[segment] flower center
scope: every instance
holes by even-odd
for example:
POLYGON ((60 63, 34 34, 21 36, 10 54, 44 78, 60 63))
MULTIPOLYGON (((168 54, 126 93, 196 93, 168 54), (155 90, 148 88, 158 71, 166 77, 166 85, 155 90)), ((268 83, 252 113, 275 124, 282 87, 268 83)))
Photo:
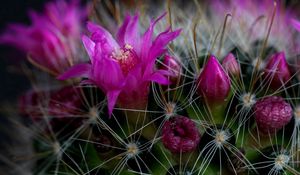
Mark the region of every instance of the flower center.
POLYGON ((124 44, 126 45, 122 48, 116 50, 112 52, 111 57, 111 58, 115 59, 119 63, 123 73, 126 75, 133 69, 138 62, 138 60, 137 56, 134 51, 132 46, 128 44, 124 44))

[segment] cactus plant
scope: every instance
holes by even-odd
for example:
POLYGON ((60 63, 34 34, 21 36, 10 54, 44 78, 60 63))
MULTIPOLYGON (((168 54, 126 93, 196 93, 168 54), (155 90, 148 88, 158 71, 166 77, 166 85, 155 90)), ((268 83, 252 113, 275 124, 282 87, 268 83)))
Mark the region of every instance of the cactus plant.
POLYGON ((12 25, 0 36, 0 43, 12 45, 29 55, 28 61, 39 69, 32 70, 39 73, 30 77, 38 80, 33 84, 33 88, 19 98, 19 113, 24 121, 18 126, 31 135, 33 153, 31 157, 33 174, 91 174, 95 175, 116 174, 128 175, 141 174, 167 175, 188 174, 201 174, 205 175, 220 174, 300 174, 300 139, 299 74, 296 54, 299 54, 299 24, 296 12, 278 1, 225 1, 191 2, 184 6, 178 1, 169 1, 160 5, 153 2, 130 3, 130 1, 93 1, 86 12, 77 0, 49 2, 43 14, 31 13, 32 26, 12 25), (47 76, 49 80, 39 80, 39 76, 47 76), (86 15, 90 18, 85 26, 86 15))

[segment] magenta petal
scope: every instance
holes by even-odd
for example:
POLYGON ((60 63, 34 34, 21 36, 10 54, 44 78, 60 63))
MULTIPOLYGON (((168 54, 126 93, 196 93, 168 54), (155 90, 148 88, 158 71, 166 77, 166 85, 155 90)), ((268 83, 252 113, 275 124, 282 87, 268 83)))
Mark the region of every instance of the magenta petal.
MULTIPOLYGON (((134 109, 145 109, 146 106, 148 101, 148 97, 150 84, 150 81, 144 78, 142 78, 140 73, 138 74, 128 74, 127 78, 126 79, 126 83, 121 92, 118 100, 118 104, 123 108, 134 109)), ((140 67, 133 71, 133 72, 137 73, 137 72, 141 71, 140 67)))
POLYGON ((118 97, 120 93, 120 91, 111 91, 107 92, 108 108, 109 118, 111 115, 113 110, 116 103, 118 97))
POLYGON ((93 58, 95 46, 95 44, 90 38, 85 35, 83 36, 82 37, 82 41, 87 52, 89 56, 92 63, 93 63, 93 58))
POLYGON ((142 46, 141 49, 142 52, 137 54, 142 58, 146 58, 148 54, 149 50, 151 46, 152 40, 153 31, 155 26, 157 22, 163 18, 166 14, 165 12, 164 14, 157 18, 156 20, 152 21, 148 29, 144 34, 142 38, 141 45, 142 46))
POLYGON ((126 16, 123 23, 120 28, 119 28, 117 33, 116 36, 117 40, 120 45, 125 45, 125 38, 126 30, 131 18, 130 15, 126 15, 126 16))
POLYGON ((173 32, 170 32, 170 29, 167 30, 159 35, 155 40, 152 45, 150 49, 151 53, 150 51, 149 54, 145 61, 147 64, 145 71, 146 72, 151 72, 151 69, 153 69, 153 66, 155 62, 155 59, 167 51, 166 47, 169 42, 173 40, 180 34, 181 30, 177 30, 173 32))
POLYGON ((132 19, 128 25, 126 30, 124 44, 128 44, 132 45, 135 51, 139 53, 140 51, 140 36, 138 23, 139 17, 137 13, 132 19))
POLYGON ((97 86, 98 86, 106 93, 113 90, 119 90, 123 88, 125 81, 125 79, 123 75, 119 64, 115 61, 111 59, 107 58, 103 58, 100 60, 95 60, 95 62, 93 66, 92 75, 91 79, 95 82, 97 86))
POLYGON ((145 74, 152 72, 153 68, 153 66, 155 63, 156 58, 163 54, 163 53, 167 51, 167 49, 165 48, 167 44, 175 38, 180 34, 180 30, 178 30, 174 32, 169 32, 169 28, 168 30, 160 34, 153 43, 153 44, 151 47, 149 55, 145 58, 144 62, 146 63, 145 72, 145 74))
POLYGON ((156 59, 157 57, 165 52, 165 48, 169 42, 173 40, 179 35, 181 31, 180 29, 173 32, 170 32, 170 28, 164 32, 158 35, 154 42, 153 43, 150 50, 154 52, 150 52, 149 55, 148 61, 153 60, 151 59, 156 59))
POLYGON ((72 78, 79 77, 88 78, 90 76, 91 66, 90 64, 79 64, 77 65, 76 65, 71 68, 61 75, 56 78, 59 80, 64 80, 72 78))
POLYGON ((95 42, 99 42, 103 44, 106 43, 107 43, 107 45, 105 49, 109 49, 111 51, 116 48, 119 48, 119 46, 115 40, 112 36, 107 30, 102 27, 91 22, 88 22, 87 27, 90 32, 92 32, 91 40, 95 42), (110 48, 110 49, 108 48, 109 46, 110 48))
POLYGON ((166 85, 170 84, 170 82, 167 77, 166 77, 160 72, 156 72, 152 74, 149 79, 151 81, 153 81, 160 84, 166 85))
POLYGON ((300 22, 299 21, 295 19, 291 19, 291 23, 294 28, 298 31, 300 32, 300 22))

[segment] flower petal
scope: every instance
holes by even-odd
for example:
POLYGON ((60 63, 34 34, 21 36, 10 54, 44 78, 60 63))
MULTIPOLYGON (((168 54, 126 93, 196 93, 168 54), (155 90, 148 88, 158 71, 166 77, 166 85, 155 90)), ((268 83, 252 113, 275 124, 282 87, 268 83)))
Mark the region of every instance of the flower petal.
POLYGON ((93 66, 93 78, 92 78, 96 83, 103 91, 107 92, 111 90, 117 90, 122 89, 123 85, 124 87, 125 79, 119 64, 115 61, 111 59, 107 58, 103 58, 100 60, 95 60, 95 64, 93 66))
POLYGON ((300 21, 299 21, 295 19, 291 19, 291 23, 294 28, 298 31, 300 32, 300 21))
POLYGON ((118 30, 117 35, 116 33, 116 38, 117 40, 120 45, 124 45, 125 43, 125 36, 127 27, 131 19, 131 16, 127 14, 122 25, 121 26, 118 30))
POLYGON ((120 91, 110 91, 108 92, 107 93, 108 109, 108 113, 110 118, 112 113, 112 112, 116 103, 118 97, 120 93, 120 91))
POLYGON ((151 52, 149 54, 148 61, 155 59, 159 56, 164 53, 165 49, 165 48, 169 42, 173 40, 179 35, 181 31, 180 29, 173 32, 170 32, 170 28, 168 29, 162 33, 161 33, 157 36, 150 49, 151 52))
POLYGON ((112 36, 107 30, 102 27, 91 22, 88 22, 87 26, 88 30, 92 33, 91 38, 91 40, 97 43, 102 43, 103 49, 107 50, 107 52, 111 52, 115 49, 119 48, 119 46, 118 44, 112 36))
POLYGON ((149 80, 152 81, 153 81, 160 84, 166 85, 170 84, 170 82, 167 77, 163 76, 165 75, 161 73, 163 72, 158 71, 154 73, 150 76, 149 80))
POLYGON ((132 45, 135 51, 135 52, 139 53, 140 51, 140 37, 138 21, 139 20, 139 16, 137 13, 132 19, 128 25, 126 30, 124 44, 128 44, 132 45))
POLYGON ((165 48, 167 44, 175 38, 180 34, 181 30, 177 30, 173 32, 170 32, 170 28, 164 32, 160 34, 157 37, 153 43, 150 49, 150 51, 148 55, 148 57, 144 58, 144 62, 146 63, 145 70, 145 75, 149 74, 152 72, 153 68, 153 66, 155 63, 156 58, 163 54, 163 53, 167 51, 167 49, 165 48))
POLYGON ((61 75, 56 78, 59 80, 64 80, 72 78, 81 77, 85 78, 89 78, 91 69, 91 65, 89 64, 78 64, 72 67, 67 71, 61 75))
POLYGON ((93 58, 94 54, 95 44, 90 38, 85 35, 82 36, 82 41, 85 48, 89 56, 92 63, 93 65, 93 58))
POLYGON ((148 29, 144 34, 141 42, 141 46, 142 46, 140 50, 143 52, 140 53, 136 53, 142 58, 147 58, 151 45, 152 41, 152 37, 154 29, 155 26, 157 22, 161 20, 167 13, 164 13, 164 14, 157 18, 156 20, 152 21, 148 29))

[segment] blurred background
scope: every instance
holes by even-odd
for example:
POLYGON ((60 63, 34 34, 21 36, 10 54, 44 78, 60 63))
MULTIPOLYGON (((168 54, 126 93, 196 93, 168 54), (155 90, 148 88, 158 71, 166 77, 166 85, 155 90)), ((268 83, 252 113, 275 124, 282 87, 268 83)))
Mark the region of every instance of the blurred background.
MULTIPOLYGON (((16 103, 17 96, 30 86, 30 84, 27 78, 19 72, 15 70, 17 70, 15 64, 19 58, 25 56, 17 52, 11 47, 1 45, 0 48, 0 151, 0 174, 9 174, 9 168, 14 167, 11 160, 12 156, 8 149, 11 145, 18 144, 17 142, 23 138, 18 135, 18 137, 13 137, 14 133, 16 133, 15 128, 13 128, 6 114, 6 111, 9 106, 9 104, 16 103)), ((46 0, 9 0, 1 3, 0 10, 0 32, 2 33, 8 23, 15 22, 29 23, 28 16, 28 9, 41 10, 46 0)), ((23 174, 27 174, 25 169, 23 174)), ((21 141, 19 143, 22 147, 22 143, 21 141)))

